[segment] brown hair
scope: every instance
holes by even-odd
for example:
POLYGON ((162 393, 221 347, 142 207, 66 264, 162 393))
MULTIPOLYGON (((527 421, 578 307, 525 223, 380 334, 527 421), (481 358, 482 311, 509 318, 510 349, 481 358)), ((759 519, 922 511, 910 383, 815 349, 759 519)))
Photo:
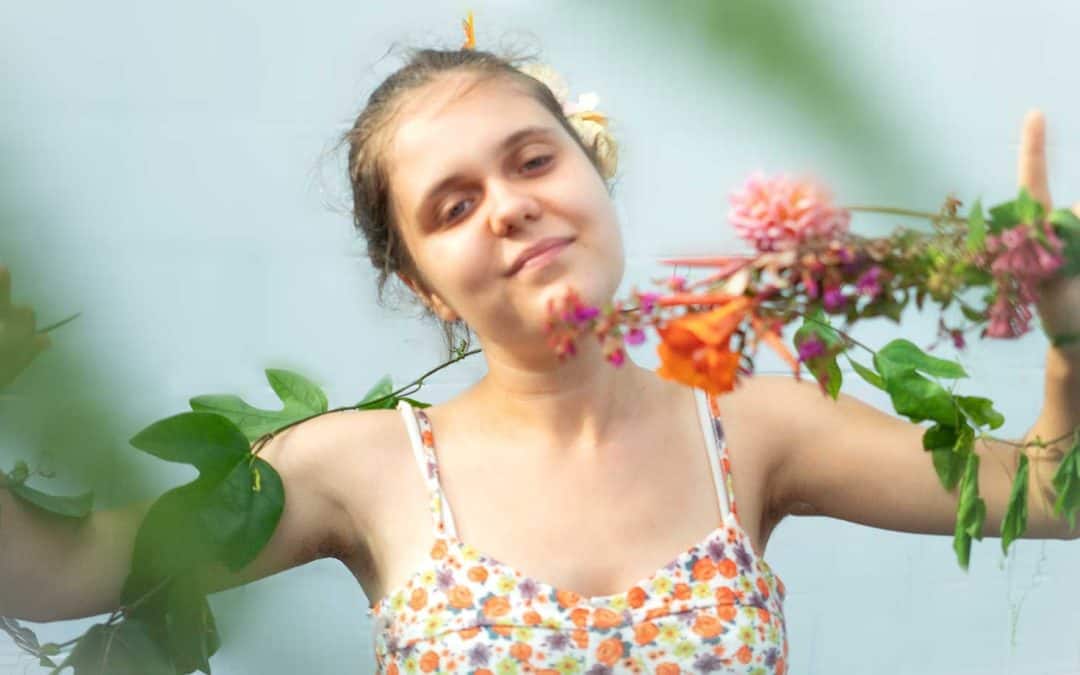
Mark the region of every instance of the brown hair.
MULTIPOLYGON (((353 199, 352 213, 355 227, 366 239, 368 255, 377 272, 377 298, 380 305, 384 304, 386 284, 398 272, 428 291, 427 285, 409 254, 394 218, 384 152, 392 135, 393 122, 408 94, 447 74, 464 72, 477 75, 477 82, 503 76, 524 85, 527 92, 555 117, 582 149, 598 172, 603 176, 597 144, 586 145, 563 113, 562 105, 546 84, 517 69, 532 58, 501 56, 483 50, 467 49, 442 50, 434 49, 411 49, 405 64, 389 76, 374 90, 352 127, 340 140, 348 145, 348 173, 353 199)), ((425 307, 425 316, 436 320, 441 324, 448 353, 453 354, 460 340, 466 349, 471 341, 471 333, 463 321, 447 322, 437 318, 430 308, 425 307)))

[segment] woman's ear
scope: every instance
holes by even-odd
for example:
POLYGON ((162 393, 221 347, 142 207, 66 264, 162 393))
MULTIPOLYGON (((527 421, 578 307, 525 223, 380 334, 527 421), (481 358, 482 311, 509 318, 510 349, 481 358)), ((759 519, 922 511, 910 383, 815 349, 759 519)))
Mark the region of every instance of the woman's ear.
POLYGON ((452 322, 460 319, 459 315, 442 300, 437 294, 431 293, 425 290, 422 285, 406 276, 402 272, 398 271, 396 273, 400 280, 415 294, 421 299, 423 303, 435 313, 442 321, 452 322))

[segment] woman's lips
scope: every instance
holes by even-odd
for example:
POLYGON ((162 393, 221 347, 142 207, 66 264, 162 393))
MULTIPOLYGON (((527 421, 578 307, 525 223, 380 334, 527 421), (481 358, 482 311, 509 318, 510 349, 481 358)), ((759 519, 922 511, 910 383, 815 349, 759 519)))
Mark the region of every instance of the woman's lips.
POLYGON ((540 241, 520 256, 513 266, 508 276, 513 276, 523 269, 542 266, 557 256, 573 240, 567 238, 553 239, 540 241))

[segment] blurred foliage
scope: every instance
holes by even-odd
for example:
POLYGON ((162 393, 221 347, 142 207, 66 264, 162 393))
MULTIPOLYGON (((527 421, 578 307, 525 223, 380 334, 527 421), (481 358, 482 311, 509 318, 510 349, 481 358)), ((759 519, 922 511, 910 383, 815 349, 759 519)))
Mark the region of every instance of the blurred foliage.
MULTIPOLYGON (((668 31, 676 38, 672 44, 704 56, 699 77, 728 70, 745 77, 760 91, 771 92, 777 109, 789 117, 793 126, 822 137, 834 144, 834 155, 842 158, 859 175, 872 175, 883 190, 895 191, 897 186, 920 193, 934 194, 940 190, 941 178, 934 167, 941 165, 917 141, 910 127, 896 123, 887 110, 878 105, 879 93, 862 89, 854 72, 845 69, 844 63, 853 63, 859 54, 848 49, 843 55, 814 12, 815 3, 780 0, 755 0, 675 1, 638 0, 634 6, 654 31, 668 31)), ((614 11, 627 12, 626 5, 620 2, 614 11)))

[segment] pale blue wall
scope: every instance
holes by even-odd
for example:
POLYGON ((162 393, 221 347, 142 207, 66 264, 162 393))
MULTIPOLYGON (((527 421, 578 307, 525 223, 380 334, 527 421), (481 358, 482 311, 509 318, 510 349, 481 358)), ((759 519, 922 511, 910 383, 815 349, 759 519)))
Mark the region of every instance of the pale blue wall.
MULTIPOLYGON (((107 390, 115 403, 121 441, 148 422, 184 409, 189 395, 231 391, 263 405, 273 403, 260 369, 272 365, 296 368, 325 385, 333 404, 351 401, 387 370, 406 380, 442 357, 434 329, 373 305, 372 274, 351 235, 338 164, 323 155, 394 60, 379 60, 391 43, 457 45, 459 20, 470 6, 477 12, 479 39, 539 45, 577 91, 597 90, 624 146, 618 201, 628 237, 629 284, 659 273, 656 257, 733 243, 724 221, 725 193, 752 170, 811 169, 828 178, 843 201, 892 203, 933 210, 947 192, 997 201, 1013 196, 1018 124, 1028 106, 1043 106, 1049 119, 1052 186, 1058 198, 1080 198, 1080 98, 1075 66, 1080 7, 1064 0, 994 8, 978 1, 852 2, 833 0, 793 3, 789 21, 799 21, 867 109, 867 129, 851 128, 851 138, 803 120, 780 79, 766 85, 745 75, 736 56, 718 58, 693 34, 676 34, 620 3, 432 2, 360 3, 323 0, 304 3, 198 2, 9 3, 0 8, 0 191, 6 215, 0 242, 23 252, 11 265, 20 301, 35 302, 44 321, 81 309, 83 317, 57 334, 51 358, 87 348, 99 359, 75 387, 107 390)), ((792 673, 1080 673, 1080 543, 1021 542, 1004 561, 997 539, 975 544, 971 573, 958 570, 949 538, 897 534, 824 519, 789 519, 774 533, 767 558, 787 583, 792 673)), ((337 562, 320 562, 212 598, 226 643, 212 663, 217 674, 370 672, 372 660, 363 593, 337 562)), ((1035 334, 1018 345, 979 345, 963 358, 976 376, 967 389, 993 397, 1008 417, 1007 434, 1021 435, 1037 411, 1044 340, 1035 334)), ((423 393, 428 400, 444 400, 481 372, 478 361, 443 373, 423 393)), ((0 638, 0 672, 38 672, 0 638)), ((91 624, 85 621, 36 627, 45 639, 69 639, 91 624)), ((189 477, 183 470, 162 473, 154 460, 139 460, 162 489, 189 477)), ((890 326, 868 327, 862 338, 880 345, 892 335, 890 326)), ((911 336, 926 342, 934 330, 931 319, 911 324, 911 336)), ((856 384, 849 391, 884 407, 882 397, 856 384)), ((636 357, 654 364, 650 349, 636 357)))

